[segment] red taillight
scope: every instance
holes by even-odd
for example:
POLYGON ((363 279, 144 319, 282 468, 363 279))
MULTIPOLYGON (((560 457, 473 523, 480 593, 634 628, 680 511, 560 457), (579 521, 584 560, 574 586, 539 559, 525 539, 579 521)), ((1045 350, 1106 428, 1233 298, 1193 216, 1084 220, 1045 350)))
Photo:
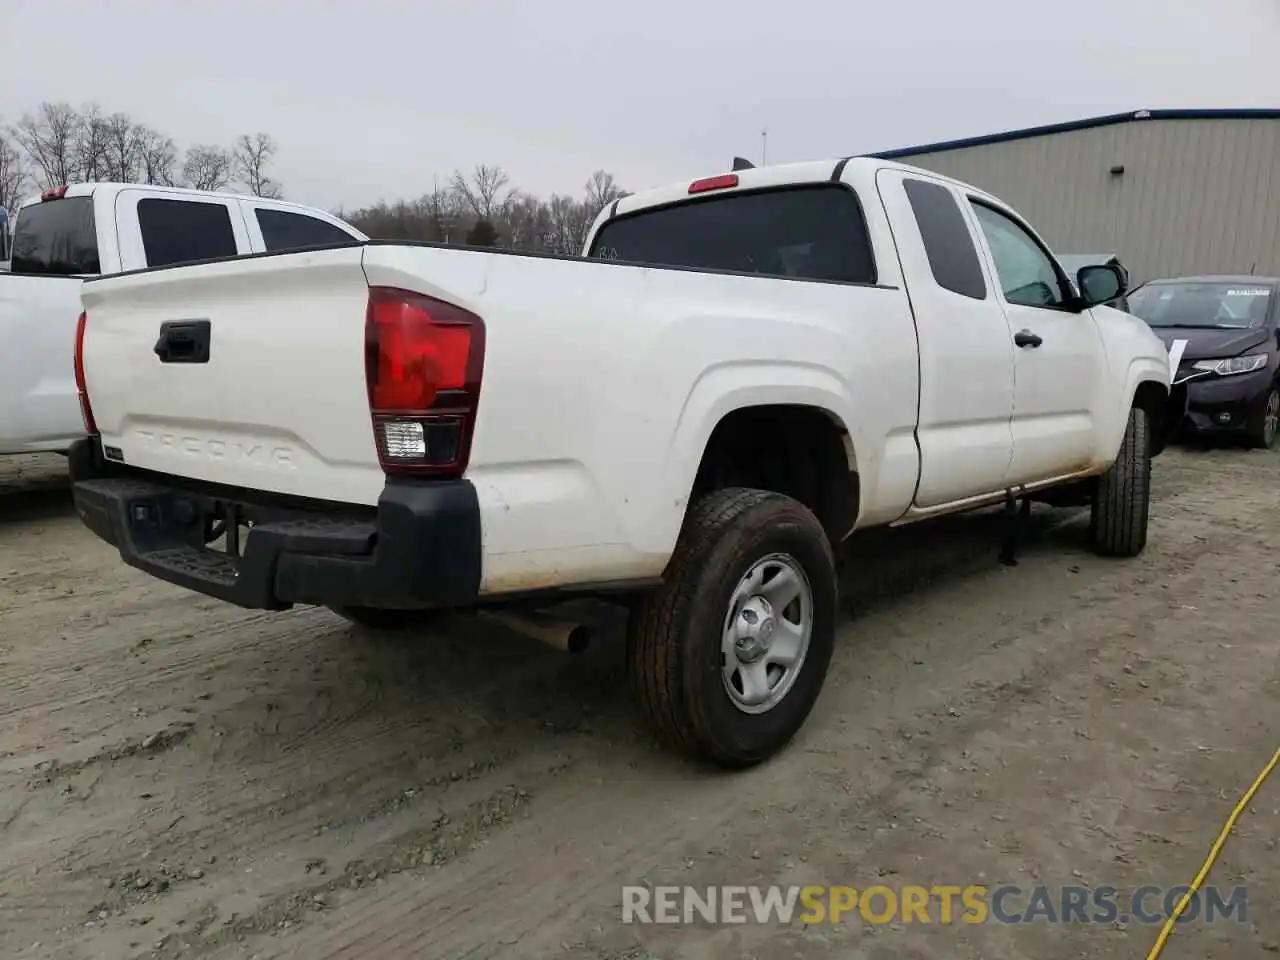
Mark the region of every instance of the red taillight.
POLYGON ((736 187, 740 184, 738 174, 728 174, 697 180, 690 184, 688 194, 694 194, 708 191, 736 187))
POLYGON ((482 319, 456 305, 396 288, 376 287, 370 289, 365 328, 365 359, 368 396, 378 454, 384 472, 420 475, 460 475, 466 470, 474 428, 484 357, 484 325, 482 319))
POLYGON ((41 200, 46 201, 64 198, 69 186, 65 184, 58 187, 44 190, 41 195, 41 200))
POLYGON ((91 436, 97 435, 98 431, 95 422, 89 400, 84 371, 83 349, 85 330, 87 322, 87 314, 83 311, 78 318, 75 338, 74 355, 74 373, 86 433, 91 436))

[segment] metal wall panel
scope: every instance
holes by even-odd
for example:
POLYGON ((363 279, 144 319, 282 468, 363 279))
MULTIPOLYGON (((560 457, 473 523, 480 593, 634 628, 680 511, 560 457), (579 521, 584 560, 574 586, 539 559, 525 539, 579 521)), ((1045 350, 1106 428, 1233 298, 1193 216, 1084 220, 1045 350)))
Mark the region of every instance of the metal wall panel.
POLYGON ((1032 223, 1054 250, 1066 253, 1116 253, 1130 270, 1134 284, 1159 276, 1217 273, 1252 273, 1280 277, 1280 119, 1151 119, 899 158, 903 162, 972 183, 1009 203, 1032 223), (1116 165, 1125 167, 1122 175, 1109 172, 1116 165))

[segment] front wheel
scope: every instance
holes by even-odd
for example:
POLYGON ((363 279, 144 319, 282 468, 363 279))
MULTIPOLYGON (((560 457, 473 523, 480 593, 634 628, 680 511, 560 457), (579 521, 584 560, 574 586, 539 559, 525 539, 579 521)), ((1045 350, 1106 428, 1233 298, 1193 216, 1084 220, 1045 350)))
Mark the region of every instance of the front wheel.
POLYGON ((660 588, 637 603, 630 617, 627 650, 628 676, 639 710, 660 739, 683 754, 729 768, 745 768, 765 760, 786 745, 805 722, 824 683, 833 648, 836 613, 837 585, 832 551, 823 528, 811 512, 793 499, 767 491, 731 487, 710 493, 693 505, 660 588))
POLYGON ((1118 456, 1109 470, 1099 478, 1092 503, 1090 533, 1093 548, 1099 555, 1118 557, 1136 557, 1145 549, 1149 516, 1151 463, 1148 416, 1145 410, 1134 406, 1130 412, 1126 430, 1118 456))
POLYGON ((1273 449, 1276 441, 1277 428, 1280 423, 1280 389, 1273 385, 1248 419, 1247 436, 1250 446, 1256 449, 1273 449))

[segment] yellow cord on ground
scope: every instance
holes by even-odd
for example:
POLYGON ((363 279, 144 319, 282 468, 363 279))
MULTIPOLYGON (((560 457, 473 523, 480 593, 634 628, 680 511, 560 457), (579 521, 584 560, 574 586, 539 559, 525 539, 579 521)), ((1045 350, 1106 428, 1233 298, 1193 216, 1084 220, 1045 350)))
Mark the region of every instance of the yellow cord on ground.
POLYGON ((1167 919, 1155 943, 1147 956, 1147 960, 1157 960, 1178 919, 1188 906, 1193 896, 1198 892, 1216 860, 1230 832, 1238 819, 1263 783, 1280 762, 1280 748, 1271 759, 1236 805, 1212 847, 1199 872, 1171 915, 1167 919))

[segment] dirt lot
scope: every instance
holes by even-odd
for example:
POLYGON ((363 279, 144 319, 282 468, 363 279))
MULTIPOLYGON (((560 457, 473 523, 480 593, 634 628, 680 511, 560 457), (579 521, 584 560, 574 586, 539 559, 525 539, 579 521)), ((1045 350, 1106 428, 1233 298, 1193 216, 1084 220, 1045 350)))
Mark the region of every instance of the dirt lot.
MULTIPOLYGON (((622 884, 658 883, 1175 885, 1189 882, 1236 799, 1280 743, 1280 611, 1273 597, 1280 529, 1280 454, 1175 450, 1158 460, 1151 546, 1140 561, 1103 562, 1084 551, 1082 515, 1039 508, 1021 565, 997 566, 994 518, 980 515, 865 540, 846 552, 846 617, 828 685, 802 737, 774 763, 737 777, 695 771, 655 749, 637 729, 621 689, 617 623, 582 657, 563 656, 501 629, 461 621, 439 634, 397 641, 363 639, 326 611, 252 614, 190 594, 135 573, 77 523, 57 458, 7 461, 0 485, 0 957, 564 957, 597 960, 644 958, 1143 958, 1157 932, 1149 925, 867 925, 857 917, 840 926, 623 926, 619 921, 622 884)), ((1280 778, 1262 789, 1210 880, 1249 886, 1248 919, 1179 928, 1165 958, 1256 957, 1279 949, 1280 778)))

